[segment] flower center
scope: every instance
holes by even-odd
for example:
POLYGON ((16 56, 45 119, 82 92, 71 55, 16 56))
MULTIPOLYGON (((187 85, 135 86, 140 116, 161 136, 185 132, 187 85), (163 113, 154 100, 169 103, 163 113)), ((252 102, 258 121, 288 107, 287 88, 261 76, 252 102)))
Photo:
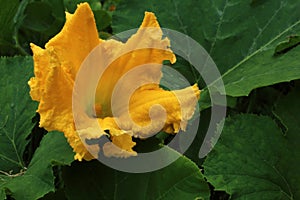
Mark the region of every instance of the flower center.
POLYGON ((109 106, 104 106, 98 103, 97 102, 94 106, 95 114, 97 115, 94 117, 99 118, 112 117, 112 112, 109 106))

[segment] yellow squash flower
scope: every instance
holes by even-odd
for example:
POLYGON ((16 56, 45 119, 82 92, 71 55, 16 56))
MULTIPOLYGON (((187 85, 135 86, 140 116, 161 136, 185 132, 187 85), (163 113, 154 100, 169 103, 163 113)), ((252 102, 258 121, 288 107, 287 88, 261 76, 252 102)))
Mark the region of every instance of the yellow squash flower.
MULTIPOLYGON (((62 131, 76 154, 74 159, 81 160, 90 160, 95 158, 96 152, 101 151, 107 156, 122 157, 134 156, 138 154, 132 149, 135 145, 131 137, 145 138, 162 130, 168 133, 173 134, 185 129, 187 122, 193 115, 201 90, 195 85, 181 90, 167 91, 158 86, 162 75, 160 68, 153 68, 135 79, 149 84, 143 85, 135 90, 129 100, 129 112, 121 106, 118 107, 117 116, 113 115, 111 102, 114 88, 121 77, 137 66, 150 63, 161 65, 164 60, 168 60, 173 64, 176 60, 175 56, 169 48, 170 44, 168 39, 162 37, 162 32, 154 14, 147 11, 139 30, 124 43, 112 39, 106 41, 99 39, 93 14, 87 3, 81 3, 73 15, 66 12, 66 22, 62 30, 46 44, 44 49, 31 43, 34 62, 34 71, 35 77, 30 78, 29 85, 31 89, 30 94, 32 99, 39 102, 38 111, 40 115, 40 126, 49 131, 62 131), (112 62, 101 77, 96 91, 94 108, 90 108, 87 104, 82 117, 96 119, 102 131, 97 131, 93 125, 86 123, 81 130, 76 130, 72 108, 72 96, 76 76, 84 60, 92 51, 96 47, 101 48, 103 53, 102 57, 112 62), (82 138, 87 139, 99 138, 109 132, 111 141, 104 144, 102 148, 97 145, 88 146, 82 138), (148 27, 154 31, 141 31, 148 27), (89 109, 95 109, 96 115, 90 115, 94 111, 89 109), (163 107, 165 115, 159 112, 163 107), (152 112, 158 105, 162 106, 152 112)), ((126 94, 125 89, 131 87, 130 81, 120 92, 126 94)), ((98 62, 104 62, 101 58, 98 62)))

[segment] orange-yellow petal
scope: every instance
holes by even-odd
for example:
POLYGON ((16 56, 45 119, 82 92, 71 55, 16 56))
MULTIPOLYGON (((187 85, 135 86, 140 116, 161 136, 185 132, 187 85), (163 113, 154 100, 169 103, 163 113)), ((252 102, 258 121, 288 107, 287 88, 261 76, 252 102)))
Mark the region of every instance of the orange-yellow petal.
POLYGON ((34 61, 34 71, 35 77, 32 77, 28 83, 30 85, 31 91, 30 89, 30 94, 33 100, 38 101, 40 101, 41 98, 44 93, 45 87, 45 83, 49 73, 50 69, 49 67, 42 67, 45 66, 50 66, 50 57, 49 52, 33 44, 30 44, 31 48, 34 53, 33 59, 34 61))
MULTIPOLYGON (((163 90, 156 84, 151 84, 147 85, 144 85, 134 92, 129 101, 129 112, 126 112, 126 108, 120 112, 122 115, 118 117, 107 117, 103 119, 98 119, 98 122, 101 128, 109 133, 111 141, 104 144, 103 149, 104 156, 110 157, 112 156, 125 158, 137 155, 137 153, 131 149, 135 146, 135 142, 132 141, 132 137, 145 138, 150 137, 162 130, 170 134, 177 133, 181 130, 185 131, 188 119, 191 119, 194 113, 200 94, 197 84, 180 90, 170 91, 163 90)), ((96 134, 94 138, 98 138, 98 134, 96 134)), ((91 131, 89 136, 92 136, 91 131)))
MULTIPOLYGON (((105 156, 108 157, 126 158, 133 156, 135 156, 138 154, 134 151, 127 151, 123 149, 122 149, 113 143, 112 142, 108 142, 103 145, 103 151, 105 156)), ((131 140, 131 138, 128 138, 128 140, 131 140)), ((125 142, 123 139, 122 142, 125 142)))
POLYGON ((46 44, 44 49, 41 48, 33 44, 31 46, 33 53, 35 77, 31 78, 29 82, 29 85, 31 89, 30 94, 32 99, 40 102, 37 112, 40 112, 40 126, 49 131, 56 130, 63 132, 76 153, 75 158, 80 160, 83 158, 88 160, 93 158, 91 156, 81 141, 75 130, 72 109, 72 93, 76 74, 82 62, 85 58, 99 42, 96 26, 92 11, 87 3, 79 4, 76 12, 72 15, 67 13, 67 20, 61 32, 59 33, 46 44))
MULTIPOLYGON (((176 60, 175 56, 170 49, 170 42, 167 38, 163 38, 163 34, 161 30, 154 14, 150 12, 146 12, 143 22, 136 34, 131 36, 126 43, 119 42, 115 40, 109 40, 101 43, 101 45, 97 48, 101 48, 103 53, 100 57, 109 65, 99 81, 95 101, 98 106, 102 108, 100 113, 96 113, 98 117, 112 116, 111 105, 111 98, 114 87, 115 88, 116 84, 126 73, 135 68, 147 64, 161 65, 164 60, 168 60, 173 64, 176 60)), ((142 84, 153 82, 158 84, 162 76, 161 67, 154 67, 150 70, 149 70, 141 76, 137 76, 132 79, 132 81, 142 84)), ((130 87, 131 83, 125 83, 130 87)))
POLYGON ((61 66, 66 73, 70 74, 73 80, 75 80, 75 77, 80 67, 82 62, 91 51, 94 48, 100 43, 93 13, 88 3, 79 4, 74 14, 67 14, 66 22, 61 32, 54 37, 45 45, 46 49, 53 47, 57 55, 61 60, 61 66))
POLYGON ((104 155, 108 157, 114 156, 115 157, 122 157, 124 158, 137 155, 137 153, 131 149, 136 145, 136 143, 132 141, 132 135, 130 131, 125 131, 120 129, 116 122, 115 118, 109 117, 107 117, 103 119, 98 119, 99 124, 101 128, 102 129, 109 132, 109 136, 111 140, 110 144, 104 144, 103 149, 104 155))
POLYGON ((143 86, 134 92, 130 99, 129 106, 129 112, 123 112, 123 115, 118 118, 117 122, 120 128, 124 130, 131 130, 133 135, 140 138, 147 138, 160 131, 163 130, 169 133, 177 133, 181 130, 185 130, 188 121, 193 115, 199 98, 200 92, 196 84, 193 86, 180 90, 170 91, 166 91, 162 89, 156 84, 151 84, 149 85, 143 86))

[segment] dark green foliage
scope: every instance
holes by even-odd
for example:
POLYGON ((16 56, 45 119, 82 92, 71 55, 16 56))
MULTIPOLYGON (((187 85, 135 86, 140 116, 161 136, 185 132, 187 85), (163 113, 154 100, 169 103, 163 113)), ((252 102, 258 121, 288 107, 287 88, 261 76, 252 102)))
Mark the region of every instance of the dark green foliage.
MULTIPOLYGON (((299 85, 300 73, 300 2, 293 0, 220 0, 216 1, 180 0, 148 1, 134 0, 0 0, 0 87, 0 200, 5 199, 29 200, 38 199, 139 199, 210 199, 214 200, 237 199, 286 199, 293 200, 300 199, 299 155, 300 127, 299 85), (189 148, 177 161, 162 169, 153 172, 137 174, 121 172, 106 166, 97 161, 81 162, 73 161, 74 154, 62 133, 56 132, 49 132, 39 127, 39 117, 36 113, 38 103, 31 100, 27 82, 33 75, 33 65, 29 43, 34 43, 43 47, 47 41, 59 32, 65 23, 65 11, 73 13, 80 2, 88 2, 93 10, 99 35, 104 40, 113 34, 139 27, 145 11, 153 11, 162 27, 178 31, 191 37, 204 47, 211 56, 219 69, 226 91, 227 105, 216 102, 214 106, 227 106, 227 115, 224 120, 215 122, 212 126, 215 131, 222 131, 220 139, 209 142, 218 142, 206 158, 199 159, 199 151, 209 125, 212 108, 209 87, 194 67, 178 55, 176 64, 170 66, 178 71, 192 84, 197 82, 202 90, 199 102, 200 121, 193 119, 189 123, 186 135, 192 127, 199 125, 197 134, 189 148), (219 122, 225 122, 223 131, 219 122)), ((160 133, 147 140, 136 139, 137 145, 134 149, 139 152, 148 152, 170 143, 175 137, 160 133)), ((178 136, 178 148, 186 141, 185 133, 178 136)), ((169 157, 179 153, 169 149, 169 157)), ((178 77, 168 77, 174 81, 178 77)))

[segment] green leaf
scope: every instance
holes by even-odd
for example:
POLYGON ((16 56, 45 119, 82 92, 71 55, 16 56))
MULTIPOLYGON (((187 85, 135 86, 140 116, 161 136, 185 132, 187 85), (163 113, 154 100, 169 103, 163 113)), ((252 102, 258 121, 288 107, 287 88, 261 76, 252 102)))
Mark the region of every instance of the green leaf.
POLYGON ((23 15, 25 15, 24 20, 22 25, 27 28, 36 31, 46 31, 51 25, 55 19, 52 15, 51 5, 45 2, 32 2, 27 5, 25 11, 26 14, 23 15))
POLYGON ((45 0, 41 1, 37 0, 26 0, 20 1, 16 0, 8 1, 1 0, 0 25, 1 29, 0 34, 0 55, 14 55, 18 54, 23 55, 29 55, 31 52, 29 47, 29 43, 32 42, 40 46, 42 46, 53 36, 60 30, 64 23, 65 19, 63 0, 45 0))
POLYGON ((284 42, 279 43, 275 50, 275 56, 277 53, 277 55, 285 53, 295 47, 300 44, 300 36, 298 35, 293 35, 289 37, 287 41, 282 41, 284 42))
POLYGON ((30 99, 29 92, 29 87, 27 83, 31 76, 33 76, 33 66, 31 57, 20 57, 6 58, 2 57, 0 60, 1 79, 0 84, 1 95, 0 102, 1 107, 0 118, 0 171, 15 174, 26 167, 23 162, 23 157, 25 146, 29 143, 26 139, 29 135, 34 125, 31 120, 35 116, 35 112, 38 104, 30 99))
MULTIPOLYGON (((0 199, 5 199, 6 197, 4 190, 0 190, 0 199)), ((0 186, 1 188, 1 184, 0 186)))
POLYGON ((66 190, 66 196, 70 199, 146 199, 151 199, 155 200, 162 199, 196 199, 197 197, 200 199, 209 199, 209 193, 208 186, 204 179, 199 169, 195 164, 185 157, 180 157, 177 161, 166 167, 157 171, 139 174, 133 174, 121 172, 110 168, 96 161, 82 163, 74 162, 71 167, 66 167, 63 174, 66 190))
MULTIPOLYGON (((283 40, 288 36, 286 33, 285 35, 271 44, 256 52, 231 69, 222 76, 222 78, 225 84, 226 94, 233 96, 244 96, 249 94, 252 89, 277 83, 295 80, 300 78, 300 65, 297 59, 300 54, 300 47, 298 46, 283 54, 278 56, 273 55, 276 53, 277 44, 283 40)), ((300 22, 298 27, 297 25, 297 30, 300 34, 300 22)))
POLYGON ((14 23, 13 19, 18 9, 20 2, 17 0, 5 1, 7 0, 0 0, 0 51, 0 55, 10 55, 14 54, 16 50, 15 50, 13 34, 14 28, 14 23))
POLYGON ((6 191, 4 187, 3 189, 4 184, 6 183, 9 178, 8 176, 1 174, 0 175, 0 198, 1 200, 6 199, 6 191))
POLYGON ((24 174, 20 174, 20 175, 16 177, 12 177, 6 180, 2 188, 6 188, 9 192, 12 197, 16 199, 29 200, 37 199, 43 196, 51 191, 55 192, 54 177, 52 167, 59 165, 68 165, 74 160, 74 155, 71 149, 62 133, 56 132, 51 132, 46 135, 43 139, 39 147, 36 151, 33 158, 24 174))
MULTIPOLYGON (((240 115, 227 119, 221 136, 213 150, 208 156, 204 163, 204 174, 208 181, 218 190, 224 190, 231 195, 231 199, 263 199, 267 200, 282 199, 287 199, 291 200, 300 198, 300 192, 299 188, 300 176, 298 172, 297 167, 300 163, 299 155, 300 151, 300 147, 297 141, 299 141, 299 107, 291 106, 284 109, 291 115, 287 117, 284 112, 279 111, 284 120, 295 119, 287 123, 291 129, 284 135, 273 120, 269 117, 252 115, 240 115)), ((288 106, 294 101, 289 100, 288 106)), ((293 98, 289 94, 288 99, 293 98)), ((280 101, 282 107, 284 101, 280 101)))
POLYGON ((74 12, 76 9, 78 4, 85 2, 88 2, 92 9, 93 10, 99 10, 103 7, 102 6, 99 0, 63 0, 66 10, 71 13, 75 13, 74 12))
MULTIPOLYGON (((299 124, 298 122, 300 118, 300 113, 299 102, 300 94, 299 96, 300 85, 300 81, 296 82, 296 87, 285 97, 281 99, 277 102, 276 107, 274 112, 275 114, 285 126, 288 129, 286 134, 289 135, 289 133, 291 133, 290 137, 297 136, 296 132, 298 132, 299 134, 300 128, 299 124)), ((297 142, 297 140, 293 140, 293 142, 297 142)))
POLYGON ((104 30, 106 28, 111 24, 111 21, 112 19, 110 15, 107 11, 103 10, 96 10, 94 11, 93 11, 96 21, 96 23, 98 31, 104 30))
POLYGON ((18 11, 14 18, 15 23, 15 27, 14 36, 17 43, 27 54, 32 52, 29 47, 29 43, 34 43, 40 46, 44 46, 47 41, 56 34, 60 31, 65 21, 65 11, 64 7, 63 0, 45 0, 41 1, 37 0, 23 0, 20 4, 18 11))
MULTIPOLYGON (((208 0, 200 1, 195 0, 187 1, 174 0, 156 1, 148 1, 144 2, 137 0, 121 1, 113 17, 113 29, 115 33, 138 27, 143 19, 143 12, 136 12, 147 10, 155 13, 162 27, 179 31, 190 36, 202 45, 215 61, 222 75, 227 95, 236 97, 248 95, 250 91, 256 88, 282 82, 298 79, 300 78, 300 69, 298 58, 300 51, 300 46, 295 46, 290 50, 279 56, 274 56, 277 46, 287 39, 290 35, 299 35, 300 31, 300 2, 292 0, 249 1, 239 0, 234 1, 222 0, 213 2, 208 0)), ((188 70, 190 66, 187 66, 180 71, 188 70)), ((193 50, 190 56, 193 56, 193 50)), ((213 86, 214 82, 209 86, 213 86)))

